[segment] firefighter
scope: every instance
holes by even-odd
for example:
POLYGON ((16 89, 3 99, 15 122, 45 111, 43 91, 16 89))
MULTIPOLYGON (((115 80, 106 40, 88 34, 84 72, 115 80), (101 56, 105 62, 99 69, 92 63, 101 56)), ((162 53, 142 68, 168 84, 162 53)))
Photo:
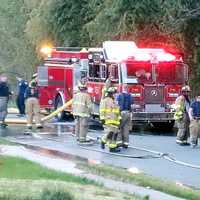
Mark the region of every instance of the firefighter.
POLYGON ((105 144, 107 144, 108 148, 109 148, 110 152, 116 152, 120 151, 120 150, 117 145, 117 137, 119 132, 120 120, 121 120, 120 111, 119 107, 115 101, 114 94, 116 93, 116 89, 113 87, 109 87, 111 88, 108 88, 105 98, 101 100, 100 105, 100 119, 102 122, 104 126, 105 135, 101 138, 101 148, 103 149, 105 148, 105 144))
POLYGON ((121 117, 120 132, 118 139, 118 143, 117 141, 118 146, 122 146, 124 148, 128 148, 129 142, 129 133, 131 126, 131 113, 133 101, 133 98, 131 94, 129 93, 128 92, 128 88, 126 84, 122 89, 122 92, 118 94, 116 99, 120 108, 121 113, 121 117))
POLYGON ((197 146, 198 142, 198 137, 200 137, 200 92, 196 97, 195 101, 193 102, 192 103, 189 109, 190 125, 190 139, 191 145, 193 148, 197 146))
POLYGON ((7 106, 9 98, 9 97, 12 93, 10 92, 9 87, 7 83, 7 77, 3 75, 0 78, 0 125, 3 129, 4 128, 8 125, 5 123, 5 119, 7 115, 7 106))
POLYGON ((88 126, 90 115, 91 115, 92 103, 90 95, 87 92, 87 87, 85 83, 83 83, 80 81, 78 85, 78 87, 79 91, 78 91, 74 94, 72 106, 72 112, 75 118, 75 132, 77 140, 80 144, 90 142, 90 140, 87 140, 88 126))
POLYGON ((41 123, 40 112, 40 108, 38 96, 39 96, 38 90, 36 82, 33 81, 30 86, 28 86, 25 92, 26 105, 27 123, 27 128, 32 130, 33 118, 35 118, 36 128, 41 129, 39 128, 43 128, 41 123))
POLYGON ((29 81, 29 85, 31 88, 31 84, 34 82, 35 82, 37 86, 37 80, 38 74, 36 73, 35 72, 32 76, 30 83, 29 81))
POLYGON ((181 90, 181 95, 178 97, 177 98, 175 102, 175 112, 174 119, 176 120, 178 129, 176 141, 177 144, 182 145, 189 145, 189 142, 188 144, 187 140, 189 136, 189 123, 190 125, 189 117, 188 113, 190 105, 190 101, 189 96, 190 88, 187 84, 186 86, 183 86, 181 90))
POLYGON ((28 85, 27 81, 24 80, 20 77, 16 77, 16 78, 18 81, 18 92, 16 101, 18 109, 19 109, 19 115, 17 116, 22 117, 25 115, 25 97, 24 97, 26 89, 28 86, 28 85))
POLYGON ((112 78, 108 77, 103 88, 102 89, 102 94, 101 99, 104 99, 105 98, 107 94, 107 90, 111 87, 112 87, 112 84, 111 79, 112 78))

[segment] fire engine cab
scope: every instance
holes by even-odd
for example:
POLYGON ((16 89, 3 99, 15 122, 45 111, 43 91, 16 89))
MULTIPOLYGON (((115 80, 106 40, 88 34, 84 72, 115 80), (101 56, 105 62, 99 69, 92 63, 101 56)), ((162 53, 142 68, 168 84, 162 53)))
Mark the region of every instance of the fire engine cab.
MULTIPOLYGON (((188 71, 187 67, 183 62, 180 56, 176 56, 161 49, 138 48, 134 42, 122 41, 106 41, 101 48, 89 48, 88 51, 81 51, 81 48, 54 48, 51 53, 51 56, 45 61, 43 66, 38 66, 38 82, 40 94, 40 105, 44 108, 57 108, 73 97, 73 90, 76 88, 77 81, 86 76, 87 80, 88 92, 91 96, 94 104, 93 113, 96 117, 99 113, 99 104, 101 99, 102 89, 107 78, 110 77, 113 85, 121 92, 123 86, 127 84, 129 92, 134 96, 133 116, 131 120, 139 122, 149 122, 155 125, 166 125, 171 128, 174 122, 173 117, 174 113, 171 107, 179 93, 182 86, 184 85, 188 78, 188 71)), ((63 113, 58 117, 62 118, 64 113, 63 113)))

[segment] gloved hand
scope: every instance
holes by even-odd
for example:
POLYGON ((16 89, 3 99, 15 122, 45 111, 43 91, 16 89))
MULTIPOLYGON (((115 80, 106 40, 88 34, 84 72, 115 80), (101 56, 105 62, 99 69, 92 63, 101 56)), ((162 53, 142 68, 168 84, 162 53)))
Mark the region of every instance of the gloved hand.
POLYGON ((100 120, 103 125, 105 124, 105 120, 103 119, 101 120, 100 120))

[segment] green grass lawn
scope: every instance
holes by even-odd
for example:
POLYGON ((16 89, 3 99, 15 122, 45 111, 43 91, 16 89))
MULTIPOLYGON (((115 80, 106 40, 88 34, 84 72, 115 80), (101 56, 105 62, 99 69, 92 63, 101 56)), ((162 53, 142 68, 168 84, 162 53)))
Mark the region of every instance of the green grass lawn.
MULTIPOLYGON (((132 195, 112 190, 109 190, 98 184, 85 178, 82 178, 71 175, 72 174, 63 173, 48 169, 30 161, 23 159, 14 157, 0 156, 0 200, 41 200, 40 196, 45 189, 58 191, 62 191, 69 192, 73 196, 75 200, 114 200, 118 199, 123 200, 142 200, 142 198, 132 195)), ((64 200, 69 200, 65 199, 61 198, 64 200)))
POLYGON ((140 186, 149 187, 153 189, 179 197, 184 198, 188 200, 200 200, 200 190, 196 190, 188 187, 180 186, 177 185, 173 182, 167 181, 147 175, 142 173, 138 174, 135 174, 131 173, 124 169, 109 166, 101 165, 93 165, 82 163, 80 163, 79 166, 80 169, 83 169, 89 172, 113 179, 122 181, 124 182, 136 184, 140 186))
POLYGON ((0 136, 0 145, 15 145, 16 147, 17 144, 9 141, 4 138, 0 136))

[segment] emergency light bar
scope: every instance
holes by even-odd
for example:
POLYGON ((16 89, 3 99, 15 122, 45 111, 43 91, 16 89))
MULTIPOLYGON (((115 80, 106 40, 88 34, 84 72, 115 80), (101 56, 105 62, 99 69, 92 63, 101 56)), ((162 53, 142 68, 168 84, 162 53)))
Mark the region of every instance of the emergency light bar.
POLYGON ((129 56, 135 55, 134 54, 134 53, 137 48, 135 42, 131 41, 106 41, 103 43, 103 47, 106 58, 106 60, 121 60, 125 59, 129 56))
POLYGON ((163 62, 167 62, 179 60, 181 61, 181 58, 177 59, 173 54, 166 52, 162 49, 144 49, 146 48, 140 49, 138 48, 133 55, 134 56, 129 56, 128 59, 134 59, 136 61, 150 61, 152 63, 163 62))

